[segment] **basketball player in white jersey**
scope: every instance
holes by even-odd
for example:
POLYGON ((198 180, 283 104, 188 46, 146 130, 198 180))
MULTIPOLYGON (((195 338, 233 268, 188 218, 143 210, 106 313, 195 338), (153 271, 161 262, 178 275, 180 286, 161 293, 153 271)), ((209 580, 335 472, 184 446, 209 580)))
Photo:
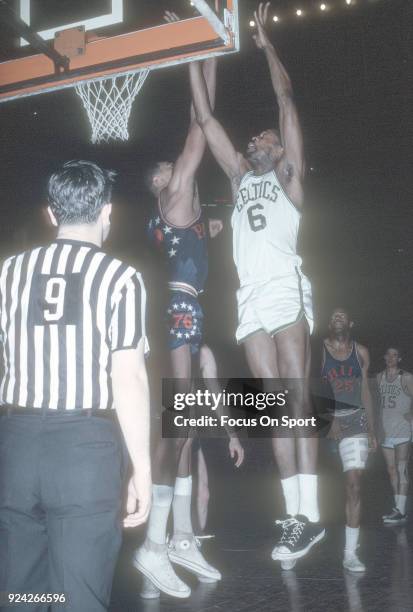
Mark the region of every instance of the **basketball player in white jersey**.
POLYGON ((406 504, 409 484, 408 469, 412 435, 411 416, 411 408, 413 393, 413 375, 400 369, 401 355, 400 348, 389 347, 384 356, 386 366, 384 371, 377 375, 377 382, 380 394, 382 426, 384 438, 381 444, 394 496, 394 506, 391 513, 382 517, 385 524, 398 524, 406 519, 406 504))
MULTIPOLYGON (((265 379, 289 378, 303 381, 299 390, 289 396, 289 405, 294 416, 303 417, 311 414, 308 380, 310 365, 310 334, 313 324, 311 286, 301 270, 301 260, 297 253, 297 237, 303 205, 304 160, 302 135, 289 77, 265 31, 269 5, 261 3, 255 14, 257 33, 254 37, 257 47, 265 53, 279 109, 279 132, 271 127, 250 140, 245 157, 236 151, 223 128, 212 113, 200 64, 194 62, 190 68, 192 93, 197 119, 205 134, 211 151, 231 181, 235 206, 232 218, 233 234, 233 252, 241 286, 237 294, 239 323, 236 335, 237 341, 244 344, 249 367, 255 377, 265 379)), ((282 522, 282 536, 272 554, 274 559, 290 563, 306 554, 315 543, 323 538, 325 532, 320 524, 317 494, 317 439, 297 432, 294 438, 273 437, 273 450, 280 472, 288 519, 282 522)))

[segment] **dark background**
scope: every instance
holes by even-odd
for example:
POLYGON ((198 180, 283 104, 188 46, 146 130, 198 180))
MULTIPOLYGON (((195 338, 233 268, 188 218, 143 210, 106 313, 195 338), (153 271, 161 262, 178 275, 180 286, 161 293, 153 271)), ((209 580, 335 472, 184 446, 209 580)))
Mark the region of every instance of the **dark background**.
MULTIPOLYGON (((413 134, 412 106, 412 2, 397 0, 358 0, 357 5, 347 8, 343 0, 330 1, 331 10, 321 14, 315 1, 303 0, 299 5, 307 12, 301 20, 294 16, 288 0, 272 1, 272 12, 282 16, 280 23, 270 25, 270 34, 292 77, 304 133, 308 171, 301 243, 305 270, 313 284, 316 320, 319 332, 323 331, 330 309, 338 304, 350 308, 356 323, 356 337, 371 349, 373 371, 382 367, 383 349, 389 344, 401 345, 406 352, 405 367, 413 370, 411 265, 413 250, 411 235, 413 192, 411 143, 413 134)), ((47 176, 62 161, 75 158, 89 158, 119 171, 119 180, 115 197, 114 230, 107 248, 130 259, 143 271, 152 302, 151 331, 161 333, 155 288, 156 267, 144 243, 144 220, 152 201, 142 188, 142 170, 155 159, 175 159, 182 146, 188 123, 189 89, 185 66, 153 72, 149 77, 133 108, 130 124, 131 137, 129 143, 95 146, 88 144, 89 127, 79 99, 71 89, 15 101, 0 105, 1 139, 1 221, 0 236, 2 256, 50 238, 41 210, 47 176)), ((249 23, 256 1, 240 0, 241 53, 221 60, 216 113, 241 151, 252 135, 276 123, 277 111, 265 59, 252 43, 249 23)), ((211 246, 211 267, 208 291, 203 303, 209 320, 207 333, 210 344, 217 348, 221 368, 239 366, 244 369, 242 352, 234 346, 236 280, 231 253, 230 208, 221 204, 231 200, 228 182, 208 154, 199 175, 203 203, 218 204, 207 211, 227 221, 225 230, 211 246)), ((148 21, 159 21, 164 6, 179 10, 182 2, 152 2, 148 21)))

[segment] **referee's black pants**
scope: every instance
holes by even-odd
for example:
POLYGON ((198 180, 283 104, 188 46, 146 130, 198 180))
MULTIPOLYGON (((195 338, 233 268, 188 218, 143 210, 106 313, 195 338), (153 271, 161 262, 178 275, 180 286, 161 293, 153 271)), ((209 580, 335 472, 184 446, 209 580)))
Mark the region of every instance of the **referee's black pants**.
MULTIPOLYGON (((114 570, 121 543, 122 482, 125 470, 125 457, 118 426, 112 419, 90 416, 19 416, 0 416, 0 592, 17 593, 63 593, 68 601, 65 605, 51 605, 51 611, 100 612, 108 609, 114 570)), ((48 605, 32 603, 14 606, 10 609, 34 612, 49 610, 48 605)))

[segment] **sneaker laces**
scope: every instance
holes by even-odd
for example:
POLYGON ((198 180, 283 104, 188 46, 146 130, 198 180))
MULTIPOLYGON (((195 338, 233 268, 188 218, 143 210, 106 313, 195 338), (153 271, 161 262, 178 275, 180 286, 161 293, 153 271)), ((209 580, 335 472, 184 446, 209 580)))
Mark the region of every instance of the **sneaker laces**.
POLYGON ((277 525, 281 525, 281 528, 284 529, 288 528, 288 527, 298 521, 297 520, 297 519, 293 517, 290 517, 290 518, 282 520, 276 520, 275 523, 277 525))
POLYGON ((276 525, 281 527, 282 531, 281 541, 282 541, 286 534, 293 526, 297 521, 294 517, 290 517, 290 518, 282 520, 276 520, 275 523, 276 525))
POLYGON ((174 550, 182 552, 191 549, 191 544, 193 541, 198 549, 200 547, 197 542, 197 539, 193 534, 188 537, 174 539, 173 535, 171 538, 168 534, 166 541, 169 550, 174 550))
POLYGON ((195 538, 195 542, 198 548, 201 548, 204 540, 214 539, 215 537, 215 535, 197 535, 199 536, 194 536, 195 538))
POLYGON ((286 519, 282 521, 278 520, 276 522, 277 525, 281 525, 283 531, 281 537, 279 544, 280 546, 287 544, 291 545, 295 545, 304 530, 305 524, 293 517, 292 518, 286 519))
MULTIPOLYGON (((183 548, 189 548, 192 538, 198 548, 201 548, 204 540, 214 539, 216 535, 192 535, 192 536, 178 540, 178 542, 185 542, 186 546, 183 548)), ((174 542, 173 538, 168 534, 166 539, 166 543, 169 549, 175 548, 177 542, 174 542)))

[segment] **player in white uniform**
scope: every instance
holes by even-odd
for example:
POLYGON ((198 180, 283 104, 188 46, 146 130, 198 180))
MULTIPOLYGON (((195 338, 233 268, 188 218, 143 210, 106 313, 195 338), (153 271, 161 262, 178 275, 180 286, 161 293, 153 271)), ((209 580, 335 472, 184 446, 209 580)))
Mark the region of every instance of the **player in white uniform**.
POLYGON ((382 426, 384 438, 382 443, 382 447, 394 496, 394 507, 391 513, 383 516, 384 523, 395 524, 402 522, 406 517, 406 504, 409 484, 408 469, 412 433, 411 418, 411 408, 413 393, 413 375, 400 369, 401 354, 399 348, 389 347, 386 352, 384 358, 386 366, 385 370, 377 375, 377 381, 381 402, 381 408, 382 426))
MULTIPOLYGON (((266 56, 279 109, 279 133, 274 129, 266 130, 251 140, 245 157, 236 151, 222 127, 212 113, 200 64, 191 64, 191 87, 197 118, 206 136, 211 151, 231 181, 235 204, 232 220, 234 257, 240 280, 238 295, 239 324, 236 336, 244 345, 249 366, 255 377, 265 379, 289 378, 303 381, 298 389, 289 396, 289 406, 294 416, 310 416, 312 411, 308 383, 310 364, 310 334, 313 323, 310 284, 301 271, 301 260, 297 253, 297 237, 303 202, 304 161, 302 135, 289 77, 265 31, 269 5, 261 3, 254 17, 257 25, 256 44, 266 56)), ((273 450, 280 472, 288 519, 282 522, 282 536, 272 555, 274 559, 290 563, 306 554, 314 544, 324 536, 324 530, 320 524, 317 494, 317 439, 299 432, 292 438, 273 437, 273 450)))

